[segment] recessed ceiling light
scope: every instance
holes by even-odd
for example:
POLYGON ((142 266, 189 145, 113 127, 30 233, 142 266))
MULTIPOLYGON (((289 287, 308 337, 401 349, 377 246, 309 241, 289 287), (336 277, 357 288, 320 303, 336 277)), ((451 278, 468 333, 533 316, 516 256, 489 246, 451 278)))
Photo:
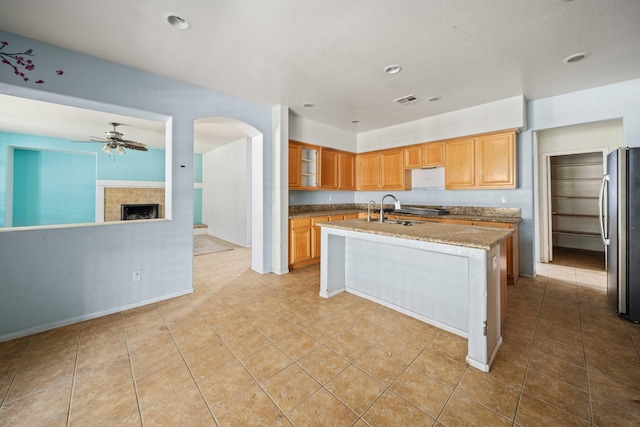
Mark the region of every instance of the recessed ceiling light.
POLYGON ((581 52, 569 56, 564 59, 563 60, 564 63, 572 63, 581 61, 585 59, 590 56, 590 52, 581 52))
POLYGON ((433 96, 435 97, 431 97, 426 100, 430 102, 435 102, 440 100, 441 98, 438 96, 433 96))
POLYGON ((403 68, 399 65, 390 65, 384 68, 384 72, 391 75, 399 73, 402 69, 403 68))
POLYGON ((185 30, 189 29, 191 25, 190 25, 189 21, 182 17, 176 14, 171 12, 166 12, 163 16, 166 21, 173 27, 181 30, 185 30))
POLYGON ((315 104, 313 103, 302 103, 303 107, 307 108, 311 108, 315 107, 315 104))

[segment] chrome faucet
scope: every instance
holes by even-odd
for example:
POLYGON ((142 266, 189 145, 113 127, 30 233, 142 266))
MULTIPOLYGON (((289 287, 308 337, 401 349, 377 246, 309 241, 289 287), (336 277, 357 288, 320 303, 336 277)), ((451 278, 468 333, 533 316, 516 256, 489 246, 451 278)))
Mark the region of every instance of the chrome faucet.
POLYGON ((384 196, 383 196, 381 200, 380 207, 380 215, 379 222, 382 223, 384 222, 384 212, 383 208, 384 200, 388 197, 390 197, 394 199, 395 210, 396 209, 401 209, 401 205, 397 198, 393 195, 392 194, 388 194, 384 196))
POLYGON ((370 222, 371 220, 371 203, 375 207, 376 202, 374 200, 370 200, 368 203, 367 214, 367 222, 370 222))

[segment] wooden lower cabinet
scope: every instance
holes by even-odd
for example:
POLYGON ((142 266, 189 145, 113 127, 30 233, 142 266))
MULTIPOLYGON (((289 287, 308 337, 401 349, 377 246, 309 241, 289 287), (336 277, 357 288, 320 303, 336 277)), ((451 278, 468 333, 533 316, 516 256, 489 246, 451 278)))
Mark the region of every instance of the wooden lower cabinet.
POLYGON ((320 263, 321 247, 321 226, 317 225, 324 222, 339 221, 349 219, 356 219, 360 216, 357 212, 350 214, 339 214, 335 215, 306 218, 297 218, 289 219, 289 269, 293 269, 313 264, 320 263))
POLYGON ((499 228, 510 228, 514 229, 514 233, 506 239, 506 245, 507 273, 507 282, 510 286, 518 282, 520 270, 519 257, 519 224, 515 224, 491 222, 479 222, 475 221, 473 225, 479 226, 499 228))
POLYGON ((312 240, 311 231, 311 218, 297 218, 289 220, 289 264, 292 265, 303 263, 311 259, 311 244, 312 240))
MULTIPOLYGON (((318 223, 354 219, 366 219, 366 212, 347 214, 340 214, 307 218, 294 218, 289 220, 289 268, 292 269, 320 262, 321 246, 321 228, 318 223)), ((513 285, 518 281, 520 272, 519 255, 519 224, 466 220, 432 217, 411 217, 390 214, 387 219, 436 222, 452 224, 514 229, 514 233, 506 239, 505 249, 506 273, 507 277, 506 284, 513 285)), ((376 213, 371 219, 376 221, 380 218, 376 213)))
POLYGON ((514 229, 514 233, 506 239, 506 248, 507 276, 507 284, 512 285, 518 281, 520 272, 519 241, 519 224, 492 222, 476 221, 449 219, 441 219, 437 222, 445 223, 498 228, 510 228, 514 229))
POLYGON ((311 258, 319 260, 320 256, 321 246, 321 227, 316 224, 324 222, 329 222, 329 217, 315 217, 311 219, 311 240, 311 258))

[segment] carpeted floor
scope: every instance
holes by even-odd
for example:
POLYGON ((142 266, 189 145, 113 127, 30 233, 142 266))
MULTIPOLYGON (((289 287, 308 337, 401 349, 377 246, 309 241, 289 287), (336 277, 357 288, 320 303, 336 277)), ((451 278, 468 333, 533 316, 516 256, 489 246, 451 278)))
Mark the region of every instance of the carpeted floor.
POLYGON ((230 243, 220 239, 207 235, 198 235, 194 237, 194 256, 213 253, 233 250, 236 246, 230 243))

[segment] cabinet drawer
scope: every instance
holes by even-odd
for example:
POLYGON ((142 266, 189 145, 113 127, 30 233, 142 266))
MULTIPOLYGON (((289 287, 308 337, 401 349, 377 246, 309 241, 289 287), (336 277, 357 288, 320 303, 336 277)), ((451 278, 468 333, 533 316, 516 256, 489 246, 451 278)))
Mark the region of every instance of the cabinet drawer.
POLYGON ((290 228, 308 227, 311 226, 311 218, 292 218, 294 219, 290 219, 290 228))

